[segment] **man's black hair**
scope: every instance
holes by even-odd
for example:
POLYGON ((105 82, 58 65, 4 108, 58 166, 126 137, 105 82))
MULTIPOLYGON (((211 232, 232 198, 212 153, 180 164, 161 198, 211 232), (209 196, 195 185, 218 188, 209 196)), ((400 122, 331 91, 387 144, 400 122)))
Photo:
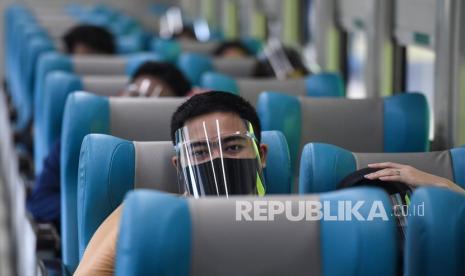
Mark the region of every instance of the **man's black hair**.
POLYGON ((83 44, 88 47, 92 49, 97 53, 102 54, 115 54, 116 48, 114 38, 112 34, 104 28, 98 26, 90 25, 78 25, 69 30, 64 36, 63 39, 65 45, 65 49, 68 54, 73 54, 75 47, 79 44, 83 44))
POLYGON ((171 138, 174 145, 175 143, 175 131, 184 126, 186 121, 199 116, 216 112, 229 112, 235 114, 241 118, 249 121, 252 125, 256 138, 260 144, 261 138, 261 127, 259 119, 255 109, 250 103, 241 97, 227 92, 216 91, 212 91, 193 96, 179 107, 178 108, 173 115, 171 121, 171 138))
POLYGON ((217 56, 221 56, 227 50, 233 48, 241 50, 246 56, 249 56, 253 54, 251 52, 241 41, 237 40, 233 40, 229 41, 226 41, 222 43, 213 51, 213 55, 217 56))
MULTIPOLYGON (((288 47, 284 47, 284 51, 286 56, 294 69, 299 71, 305 75, 309 74, 309 71, 304 64, 300 55, 297 51, 293 49, 288 47)), ((261 59, 255 66, 253 76, 256 77, 276 77, 273 69, 268 59, 261 59)))
POLYGON ((177 96, 182 97, 187 95, 190 91, 192 87, 189 81, 179 69, 175 66, 169 63, 161 62, 147 61, 140 66, 131 77, 131 83, 137 78, 144 75, 150 76, 158 79, 162 81, 171 88, 171 89, 177 96))
POLYGON ((174 33, 172 37, 175 39, 182 37, 184 38, 188 38, 193 40, 197 40, 197 38, 194 29, 190 26, 183 26, 183 27, 178 33, 174 33))

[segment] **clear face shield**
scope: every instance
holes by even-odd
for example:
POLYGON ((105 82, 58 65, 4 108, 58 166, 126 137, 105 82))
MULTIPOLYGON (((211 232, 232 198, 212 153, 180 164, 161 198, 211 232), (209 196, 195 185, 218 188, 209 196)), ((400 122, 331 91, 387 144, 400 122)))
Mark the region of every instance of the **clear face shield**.
POLYGON ((180 186, 184 187, 185 191, 196 198, 207 195, 219 195, 223 196, 252 194, 265 195, 265 189, 259 147, 251 122, 240 119, 220 119, 197 120, 177 130, 175 134, 178 172, 178 179, 180 186))
POLYGON ((133 83, 129 85, 128 86, 124 92, 124 96, 125 95, 132 97, 158 97, 162 94, 163 90, 163 86, 153 81, 148 78, 145 78, 140 81, 133 83))

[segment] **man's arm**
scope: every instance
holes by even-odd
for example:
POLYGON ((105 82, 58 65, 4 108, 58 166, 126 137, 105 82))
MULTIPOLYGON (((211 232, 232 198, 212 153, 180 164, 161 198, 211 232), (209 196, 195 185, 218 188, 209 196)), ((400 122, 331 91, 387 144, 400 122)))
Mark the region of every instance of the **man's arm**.
POLYGON ((85 251, 82 259, 74 275, 114 275, 114 269, 116 246, 117 239, 119 228, 119 223, 121 215, 122 206, 120 205, 99 227, 90 241, 85 251))

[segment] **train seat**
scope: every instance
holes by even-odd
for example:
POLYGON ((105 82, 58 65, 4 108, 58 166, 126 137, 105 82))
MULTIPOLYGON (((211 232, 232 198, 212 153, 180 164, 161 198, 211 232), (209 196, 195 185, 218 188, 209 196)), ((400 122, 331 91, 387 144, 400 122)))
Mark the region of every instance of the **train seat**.
MULTIPOLYGON (((179 193, 179 184, 177 178, 176 171, 171 162, 171 157, 176 155, 171 141, 157 142, 134 142, 107 135, 97 134, 91 134, 86 136, 81 147, 81 151, 79 163, 78 197, 77 205, 79 249, 81 258, 87 245, 95 231, 103 221, 123 200, 125 194, 132 189, 149 188, 174 193, 179 193)), ((269 154, 264 174, 267 194, 289 194, 291 190, 291 175, 289 155, 284 135, 276 131, 264 131, 262 135, 262 143, 268 144, 269 154)))
POLYGON ((344 177, 357 170, 366 167, 369 163, 388 162, 394 162, 409 165, 426 172, 446 178, 465 188, 465 152, 465 148, 454 148, 446 151, 403 153, 355 153, 334 145, 318 143, 310 143, 304 146, 300 163, 299 188, 299 193, 315 193, 335 190, 338 184, 344 177))
POLYGON ((278 130, 284 133, 289 144, 293 168, 297 171, 297 163, 304 145, 310 142, 319 142, 337 145, 352 151, 361 152, 420 152, 427 151, 429 147, 428 135, 429 131, 429 113, 426 99, 422 94, 414 93, 409 93, 383 98, 364 99, 356 100, 352 99, 299 97, 270 92, 260 94, 257 106, 257 110, 263 130, 278 130))
POLYGON ((342 79, 339 74, 331 73, 319 73, 304 78, 294 79, 280 80, 272 78, 266 79, 240 78, 234 78, 224 74, 216 72, 207 72, 202 75, 201 86, 205 88, 230 92, 240 95, 246 99, 255 106, 258 100, 259 94, 264 91, 268 91, 272 89, 275 91, 280 91, 289 95, 300 96, 323 97, 344 97, 344 87, 342 79))
POLYGON ((82 141, 87 134, 96 133, 109 134, 126 139, 140 141, 165 141, 170 140, 170 119, 173 112, 185 99, 181 98, 135 98, 103 97, 83 92, 78 92, 70 95, 66 101, 61 139, 61 174, 60 178, 61 188, 61 218, 62 240, 63 262, 69 271, 74 271, 78 264, 77 225, 77 216, 76 209, 79 154, 82 141))
MULTIPOLYGON (((383 190, 371 188, 359 188, 348 190, 304 196, 273 196, 265 197, 241 196, 227 199, 215 197, 193 199, 175 196, 160 192, 143 190, 133 191, 127 196, 124 204, 121 225, 117 244, 116 263, 116 275, 294 275, 395 275, 397 249, 395 224, 393 219, 374 219, 370 221, 350 220, 311 220, 303 219, 292 221, 282 213, 273 217, 265 216, 265 221, 248 221, 246 216, 239 215, 242 220, 237 218, 237 206, 238 202, 252 206, 276 204, 288 202, 297 209, 297 205, 303 201, 325 203, 328 208, 337 208, 339 201, 354 202, 362 200, 366 203, 359 209, 361 215, 366 218, 374 201, 384 208, 389 208, 390 202, 383 190)), ((248 214, 252 216, 256 209, 248 214)))

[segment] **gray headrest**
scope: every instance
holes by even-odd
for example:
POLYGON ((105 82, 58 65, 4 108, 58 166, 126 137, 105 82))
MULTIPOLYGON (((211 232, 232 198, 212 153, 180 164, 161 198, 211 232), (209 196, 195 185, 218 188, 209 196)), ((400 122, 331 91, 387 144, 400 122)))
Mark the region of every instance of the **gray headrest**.
POLYGON ((236 77, 248 77, 252 76, 255 66, 257 62, 255 58, 250 57, 246 57, 242 58, 214 58, 213 61, 214 68, 219 72, 236 77))
POLYGON ((42 25, 49 35, 49 36, 53 38, 62 39, 62 38, 66 32, 76 25, 76 22, 73 20, 63 20, 57 19, 59 20, 53 20, 44 22, 42 25))
POLYGON ((171 162, 172 157, 175 156, 174 146, 170 142, 165 141, 161 142, 134 142, 136 154, 135 175, 135 188, 149 188, 174 193, 178 193, 179 191, 177 180, 176 170, 171 162))
POLYGON ((240 94, 243 97, 247 100, 253 105, 256 106, 259 94, 265 91, 269 91, 282 92, 289 95, 298 96, 302 96, 306 95, 306 86, 305 79, 292 79, 288 80, 268 79, 238 79, 237 82, 240 94))
POLYGON ((127 58, 121 56, 101 55, 94 55, 90 56, 76 56, 72 57, 74 72, 79 75, 125 75, 125 67, 127 62, 127 58))
POLYGON ((366 167, 369 163, 388 162, 392 162, 411 165, 417 169, 454 181, 450 151, 438 151, 436 152, 410 153, 354 153, 357 164, 357 170, 366 167))
POLYGON ((117 75, 119 76, 86 76, 82 77, 83 90, 91 92, 98 95, 107 96, 113 96, 122 91, 126 87, 129 82, 129 76, 123 76, 117 75))
POLYGON ((383 111, 383 99, 368 99, 358 100, 334 98, 318 98, 298 97, 301 103, 302 113, 302 130, 301 149, 307 143, 311 142, 315 143, 319 142, 337 145, 352 151, 365 152, 383 152, 384 148, 383 111))
MULTIPOLYGON (((226 200, 215 197, 199 200, 188 200, 192 224, 192 255, 191 272, 193 276, 210 275, 320 275, 320 251, 319 222, 303 220, 293 221, 287 220, 284 214, 275 217, 272 223, 231 219, 236 218, 236 199, 245 202, 262 201, 264 200, 256 197, 232 197, 226 200), (218 265, 211 265, 212 255, 218 265), (254 262, 250 262, 253 258, 254 262)), ((278 196, 271 199, 283 202, 292 202, 293 214, 299 214, 296 197, 288 196, 278 196)), ((297 199, 302 202, 305 200, 318 201, 318 196, 304 196, 297 199)))
POLYGON ((180 40, 181 48, 183 52, 191 52, 205 54, 211 54, 218 44, 217 42, 200 42, 188 40, 180 40))
POLYGON ((185 101, 185 98, 123 98, 115 97, 110 99, 110 126, 112 135, 130 140, 143 141, 170 141, 170 126, 171 116, 179 105, 185 101))

